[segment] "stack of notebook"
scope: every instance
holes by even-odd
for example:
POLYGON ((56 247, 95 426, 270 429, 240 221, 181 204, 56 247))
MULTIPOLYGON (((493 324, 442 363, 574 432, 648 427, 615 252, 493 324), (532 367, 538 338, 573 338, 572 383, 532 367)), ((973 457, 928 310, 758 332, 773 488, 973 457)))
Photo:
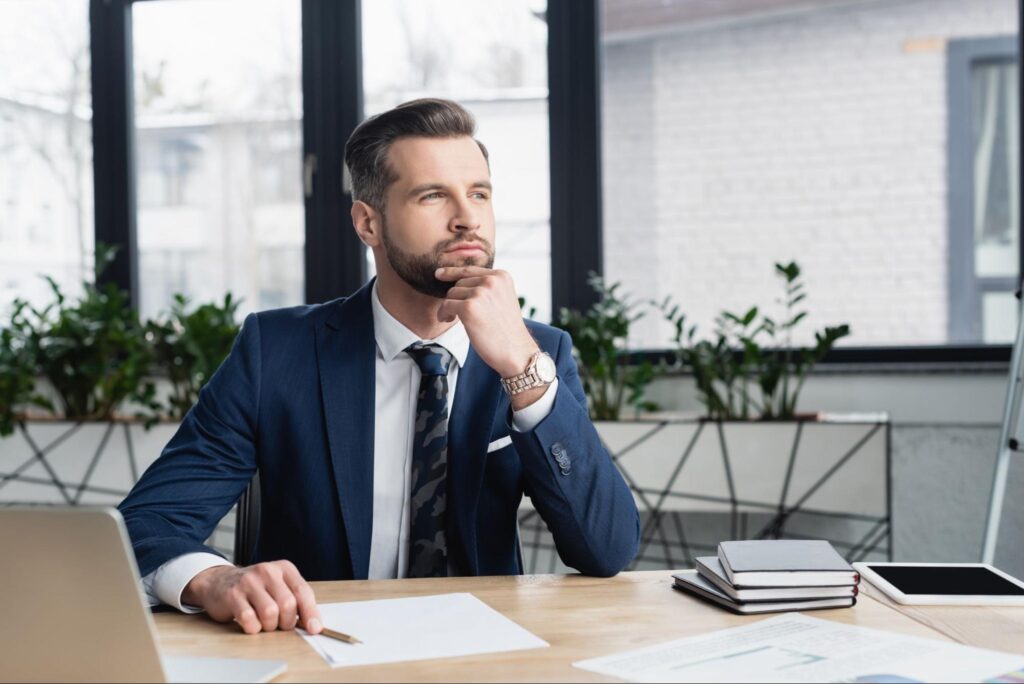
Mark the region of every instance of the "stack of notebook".
POLYGON ((734 612, 745 614, 849 607, 855 605, 860 575, 835 550, 826 540, 755 540, 720 542, 717 556, 697 557, 697 568, 674 575, 676 589, 691 593, 734 612))

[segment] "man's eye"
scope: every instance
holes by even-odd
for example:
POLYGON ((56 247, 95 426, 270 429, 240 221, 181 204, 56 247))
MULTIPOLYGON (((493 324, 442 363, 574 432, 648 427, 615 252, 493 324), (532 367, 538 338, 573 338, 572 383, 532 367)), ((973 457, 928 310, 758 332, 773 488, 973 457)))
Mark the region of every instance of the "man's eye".
POLYGON ((474 193, 474 197, 485 200, 489 198, 488 197, 487 193, 481 192, 477 192, 479 193, 474 193))
POLYGON ((442 196, 442 193, 438 192, 432 192, 422 197, 421 199, 431 199, 438 198, 442 196))

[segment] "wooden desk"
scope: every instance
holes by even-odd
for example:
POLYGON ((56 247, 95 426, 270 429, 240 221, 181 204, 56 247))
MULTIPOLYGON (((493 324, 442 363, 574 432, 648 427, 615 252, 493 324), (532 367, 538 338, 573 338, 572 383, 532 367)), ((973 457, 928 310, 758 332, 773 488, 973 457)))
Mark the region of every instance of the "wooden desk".
POLYGON ((864 581, 862 592, 876 601, 933 629, 962 644, 1014 653, 1024 653, 1024 607, 973 606, 905 606, 895 603, 879 590, 864 581))
MULTIPOLYGON (((168 654, 280 659, 289 662, 289 671, 279 681, 616 681, 571 667, 571 662, 748 623, 764 616, 737 616, 671 589, 671 571, 624 573, 612 579, 549 575, 511 577, 457 578, 313 583, 318 601, 324 603, 458 592, 469 592, 551 644, 550 648, 509 653, 374 666, 331 669, 297 634, 288 631, 246 636, 233 625, 217 624, 205 617, 166 613, 155 615, 162 648, 168 654)), ((935 620, 935 625, 922 624, 921 610, 927 619, 927 609, 916 609, 913 617, 865 594, 853 609, 810 612, 816 617, 923 637, 962 641, 959 629, 946 618, 935 620)), ((958 609, 971 616, 970 644, 1024 653, 1024 638, 999 635, 1015 624, 1016 634, 1024 634, 1024 609, 1000 609, 1000 621, 986 627, 990 609, 958 609)))

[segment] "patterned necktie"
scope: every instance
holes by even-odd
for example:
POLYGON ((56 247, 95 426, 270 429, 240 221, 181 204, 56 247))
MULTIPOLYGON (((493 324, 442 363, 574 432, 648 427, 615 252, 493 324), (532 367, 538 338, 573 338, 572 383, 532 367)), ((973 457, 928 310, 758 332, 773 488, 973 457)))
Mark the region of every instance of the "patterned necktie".
POLYGON ((417 403, 414 440, 412 454, 412 484, 410 500, 410 527, 408 577, 438 577, 447 575, 447 546, 445 534, 446 508, 446 479, 448 436, 448 390, 447 373, 453 356, 440 345, 417 343, 411 345, 405 350, 419 366, 422 374, 417 403))

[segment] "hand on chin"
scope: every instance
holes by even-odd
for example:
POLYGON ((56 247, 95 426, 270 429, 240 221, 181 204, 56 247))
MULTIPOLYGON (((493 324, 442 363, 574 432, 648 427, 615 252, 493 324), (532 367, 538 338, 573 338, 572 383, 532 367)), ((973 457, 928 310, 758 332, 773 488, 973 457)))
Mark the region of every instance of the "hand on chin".
POLYGON ((511 377, 524 371, 530 359, 539 349, 525 325, 512 278, 507 272, 470 264, 441 267, 434 274, 441 281, 454 283, 438 312, 439 321, 451 321, 458 317, 465 327, 471 344, 481 359, 503 377, 511 377))

